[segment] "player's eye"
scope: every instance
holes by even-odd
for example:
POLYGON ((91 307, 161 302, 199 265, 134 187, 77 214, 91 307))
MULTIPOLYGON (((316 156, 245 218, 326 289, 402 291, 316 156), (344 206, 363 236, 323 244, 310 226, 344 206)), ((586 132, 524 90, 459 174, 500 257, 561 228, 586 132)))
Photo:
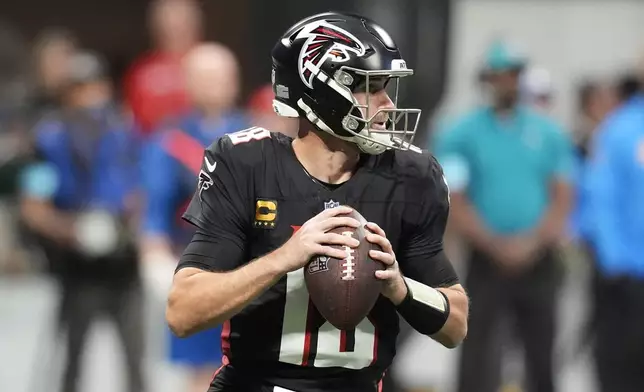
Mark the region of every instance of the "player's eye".
MULTIPOLYGON (((376 93, 386 88, 386 87, 390 80, 390 78, 386 77, 371 77, 369 79, 368 90, 370 94, 376 93)), ((367 93, 367 87, 366 78, 358 84, 354 90, 354 92, 359 93, 367 93)))

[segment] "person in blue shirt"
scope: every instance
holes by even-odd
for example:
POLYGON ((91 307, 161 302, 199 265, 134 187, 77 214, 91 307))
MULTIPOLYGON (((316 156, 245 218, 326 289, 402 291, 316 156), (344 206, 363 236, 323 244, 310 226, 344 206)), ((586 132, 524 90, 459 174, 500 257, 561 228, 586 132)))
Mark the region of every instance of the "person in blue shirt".
POLYGON ((491 104, 476 108, 462 116, 435 135, 433 150, 444 169, 446 179, 451 191, 450 217, 454 227, 469 246, 467 288, 473 304, 468 338, 464 343, 460 365, 459 392, 496 392, 500 385, 500 323, 509 312, 516 321, 516 334, 524 343, 528 391, 554 392, 552 352, 555 333, 555 314, 558 284, 560 276, 555 249, 565 228, 571 197, 569 182, 572 166, 572 147, 564 131, 545 115, 519 104, 521 73, 527 61, 502 41, 495 41, 487 51, 483 81, 490 93, 491 104))
POLYGON ((595 358, 601 391, 644 391, 644 267, 644 92, 639 92, 626 101, 603 122, 591 143, 588 181, 587 190, 589 207, 587 211, 590 230, 589 235, 598 275, 595 290, 595 358))
POLYGON ((573 174, 575 190, 575 201, 568 225, 568 236, 576 243, 584 248, 589 247, 591 240, 590 235, 593 225, 590 219, 591 213, 588 188, 591 177, 589 167, 591 142, 600 125, 609 113, 614 109, 617 102, 616 90, 611 84, 589 81, 581 85, 578 95, 579 107, 579 119, 573 135, 575 148, 573 174))
MULTIPOLYGON (((179 219, 197 188, 204 149, 221 136, 251 127, 245 116, 232 110, 238 91, 238 68, 233 54, 226 48, 217 44, 203 44, 186 55, 185 70, 188 92, 195 108, 193 112, 176 120, 170 119, 145 148, 142 168, 146 201, 143 220, 141 249, 144 278, 160 297, 165 301, 181 251, 191 240, 193 233, 192 226, 179 219)), ((170 334, 170 358, 174 363, 189 368, 192 374, 190 391, 201 392, 207 389, 215 369, 221 364, 222 358, 220 336, 222 331, 220 326, 183 339, 170 334)))
POLYGON ((66 106, 49 114, 35 126, 33 137, 37 156, 21 173, 20 183, 22 220, 41 246, 62 291, 58 327, 66 330, 67 363, 64 371, 62 391, 77 392, 82 354, 91 324, 100 315, 107 314, 115 323, 124 347, 129 382, 128 391, 139 392, 143 390, 142 364, 143 346, 142 298, 138 270, 138 257, 135 241, 136 227, 132 221, 138 184, 138 143, 131 126, 111 104, 111 86, 107 79, 105 66, 99 57, 89 52, 80 52, 72 56, 69 65, 69 83, 62 94, 66 106))

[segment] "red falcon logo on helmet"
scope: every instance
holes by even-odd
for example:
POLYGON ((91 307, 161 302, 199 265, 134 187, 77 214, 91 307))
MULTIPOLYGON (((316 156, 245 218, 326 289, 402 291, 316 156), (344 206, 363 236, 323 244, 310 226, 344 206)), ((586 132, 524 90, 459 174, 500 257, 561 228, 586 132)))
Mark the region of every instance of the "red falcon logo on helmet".
POLYGON ((300 31, 296 38, 307 38, 300 52, 298 64, 299 73, 303 82, 307 87, 312 88, 312 80, 319 71, 320 67, 325 61, 330 60, 334 62, 347 62, 351 57, 351 52, 357 56, 361 56, 365 54, 365 46, 354 36, 345 30, 324 21, 310 24, 300 31))

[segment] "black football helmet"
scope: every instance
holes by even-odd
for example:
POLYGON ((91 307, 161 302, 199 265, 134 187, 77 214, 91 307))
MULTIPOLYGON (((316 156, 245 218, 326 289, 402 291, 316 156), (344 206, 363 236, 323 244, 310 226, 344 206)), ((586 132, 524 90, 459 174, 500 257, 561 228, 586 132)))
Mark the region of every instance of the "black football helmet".
POLYGON ((398 91, 400 78, 412 75, 393 40, 383 28, 367 18, 350 14, 330 12, 312 16, 297 23, 286 32, 272 50, 273 65, 272 74, 272 83, 275 96, 273 108, 278 115, 289 117, 305 117, 318 129, 342 139, 356 143, 364 153, 379 154, 388 149, 398 149, 405 150, 411 148, 420 117, 421 109, 398 109, 398 91), (389 82, 394 82, 394 89, 390 95, 395 107, 369 113, 369 94, 392 86, 389 82), (360 104, 355 97, 356 92, 366 92, 367 104, 360 104), (377 121, 382 122, 383 114, 386 119, 385 127, 371 127, 377 121))

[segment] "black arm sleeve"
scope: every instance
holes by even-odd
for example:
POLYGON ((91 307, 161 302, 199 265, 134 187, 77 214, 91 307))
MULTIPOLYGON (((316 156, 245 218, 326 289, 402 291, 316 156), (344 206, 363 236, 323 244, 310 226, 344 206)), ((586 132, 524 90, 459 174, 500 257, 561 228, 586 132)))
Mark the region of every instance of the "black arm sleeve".
POLYGON ((446 296, 434 288, 451 286, 460 282, 451 264, 443 251, 443 237, 449 213, 449 192, 440 165, 432 156, 427 174, 418 184, 420 188, 411 194, 422 194, 420 202, 407 213, 409 223, 407 234, 408 239, 401 248, 397 257, 408 288, 408 294, 402 303, 397 306, 398 313, 418 332, 430 336, 438 332, 444 325, 449 317, 450 305, 446 296))
POLYGON ((239 260, 243 260, 244 253, 244 249, 240 247, 234 242, 225 237, 215 237, 206 233, 198 229, 191 241, 182 254, 177 269, 192 267, 213 272, 219 272, 232 270, 238 267, 240 264, 239 260))
POLYGON ((244 164, 243 151, 232 145, 228 136, 224 136, 206 150, 199 177, 197 189, 182 218, 198 228, 192 240, 181 256, 177 270, 187 267, 194 267, 211 271, 227 271, 237 268, 244 262, 245 248, 251 215, 249 201, 252 207, 251 195, 252 189, 252 171, 244 164))
POLYGON ((420 183, 422 189, 418 190, 421 197, 419 206, 410 210, 406 215, 411 223, 405 231, 407 239, 403 243, 397 255, 401 270, 405 276, 431 287, 446 287, 457 284, 459 280, 451 263, 443 251, 443 238, 449 213, 449 190, 445 181, 441 167, 435 159, 431 157, 428 171, 420 183))

